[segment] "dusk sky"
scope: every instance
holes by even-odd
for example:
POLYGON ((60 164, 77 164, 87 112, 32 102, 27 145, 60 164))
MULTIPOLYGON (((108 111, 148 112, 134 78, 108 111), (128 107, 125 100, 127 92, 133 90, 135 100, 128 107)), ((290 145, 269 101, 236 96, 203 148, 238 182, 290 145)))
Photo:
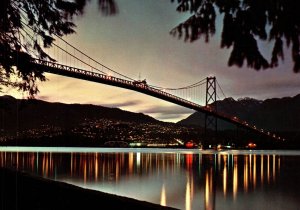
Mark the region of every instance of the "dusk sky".
MULTIPOLYGON (((177 13, 175 4, 168 0, 161 1, 138 0, 116 0, 119 12, 116 16, 104 17, 99 12, 96 0, 87 6, 83 16, 74 19, 77 26, 77 33, 64 38, 90 56, 109 67, 132 78, 140 79, 147 79, 148 84, 166 87, 179 87, 191 84, 211 75, 215 75, 226 96, 235 98, 250 97, 258 99, 264 99, 276 97, 294 96, 300 93, 300 75, 293 72, 293 65, 290 57, 291 53, 289 49, 285 51, 285 59, 277 68, 258 71, 246 68, 228 67, 227 62, 229 57, 230 49, 220 49, 220 35, 222 28, 221 21, 217 21, 217 31, 208 44, 202 39, 192 43, 187 43, 169 34, 171 29, 189 17, 188 13, 177 13)), ((101 105, 109 107, 115 107, 134 112, 141 112, 163 121, 175 122, 190 115, 193 111, 158 99, 128 90, 71 78, 47 74, 48 81, 39 85, 40 92, 37 96, 38 99, 54 102, 90 104, 101 105)), ((260 46, 265 55, 269 57, 272 46, 262 42, 260 46)), ((9 91, 3 94, 9 94, 22 99, 22 94, 14 91, 9 91)))

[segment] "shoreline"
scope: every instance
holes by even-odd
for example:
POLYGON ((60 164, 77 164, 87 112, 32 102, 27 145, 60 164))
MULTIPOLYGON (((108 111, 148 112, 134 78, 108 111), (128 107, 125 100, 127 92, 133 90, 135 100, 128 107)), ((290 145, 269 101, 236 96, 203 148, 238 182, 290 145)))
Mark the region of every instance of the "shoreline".
POLYGON ((161 206, 161 205, 148 202, 111 194, 83 188, 70 184, 58 181, 55 181, 44 178, 15 170, 6 168, 0 168, 0 184, 1 188, 0 195, 0 209, 4 210, 15 209, 41 209, 45 210, 56 209, 125 209, 133 209, 154 210, 158 209, 165 210, 173 210, 177 208, 161 206))

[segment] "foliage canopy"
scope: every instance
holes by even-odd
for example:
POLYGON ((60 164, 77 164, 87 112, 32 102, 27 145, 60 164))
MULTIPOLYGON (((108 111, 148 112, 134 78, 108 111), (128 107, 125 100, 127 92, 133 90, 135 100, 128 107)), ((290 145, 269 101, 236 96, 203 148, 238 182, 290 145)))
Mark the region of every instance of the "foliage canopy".
POLYGON ((284 42, 288 48, 291 46, 291 54, 294 65, 294 72, 300 72, 300 50, 299 46, 300 36, 300 1, 290 0, 177 0, 177 12, 188 12, 192 13, 191 17, 174 28, 171 32, 172 35, 182 37, 186 41, 194 42, 204 36, 206 43, 215 34, 216 28, 216 17, 218 12, 223 18, 223 27, 221 37, 221 48, 228 48, 233 47, 228 61, 228 65, 242 67, 246 60, 247 66, 257 70, 276 67, 278 66, 279 59, 284 59, 284 42), (259 48, 259 41, 266 41, 273 45, 270 60, 265 59, 259 48))
MULTIPOLYGON (((30 62, 33 56, 42 59, 54 60, 42 50, 50 47, 55 40, 55 36, 60 37, 74 33, 76 25, 72 21, 74 16, 83 14, 85 6, 90 1, 86 0, 73 0, 75 1, 61 0, 1 0, 0 5, 0 85, 16 87, 23 91, 28 92, 30 96, 34 96, 38 91, 36 84, 37 80, 45 81, 45 77, 42 72, 29 66, 30 62), (32 39, 27 39, 24 23, 33 29, 32 39), (11 76, 16 76, 20 80, 13 81, 11 76)), ((118 11, 114 0, 98 0, 99 10, 105 15, 113 15, 118 11)))

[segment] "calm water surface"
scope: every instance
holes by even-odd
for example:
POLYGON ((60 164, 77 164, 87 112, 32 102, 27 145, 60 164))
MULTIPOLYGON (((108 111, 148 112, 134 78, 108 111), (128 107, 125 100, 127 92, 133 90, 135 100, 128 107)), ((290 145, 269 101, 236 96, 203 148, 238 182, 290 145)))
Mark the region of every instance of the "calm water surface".
POLYGON ((128 149, 90 148, 47 148, 13 147, 0 147, 0 166, 12 167, 44 177, 77 185, 83 187, 151 202, 186 210, 211 209, 277 209, 294 210, 300 208, 300 151, 223 151, 219 152, 213 151, 158 149, 128 149))

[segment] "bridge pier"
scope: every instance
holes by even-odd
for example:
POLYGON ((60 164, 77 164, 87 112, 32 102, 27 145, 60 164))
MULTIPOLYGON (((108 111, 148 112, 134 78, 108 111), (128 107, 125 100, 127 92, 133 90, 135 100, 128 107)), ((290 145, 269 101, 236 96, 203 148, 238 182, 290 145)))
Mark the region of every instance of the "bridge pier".
MULTIPOLYGON (((204 131, 204 140, 203 147, 204 149, 208 148, 210 144, 216 144, 217 142, 217 117, 211 115, 207 113, 205 114, 204 131), (213 132, 208 132, 211 130, 213 132)), ((217 111, 216 96, 216 77, 207 77, 206 80, 206 101, 205 106, 215 112, 217 111)))

